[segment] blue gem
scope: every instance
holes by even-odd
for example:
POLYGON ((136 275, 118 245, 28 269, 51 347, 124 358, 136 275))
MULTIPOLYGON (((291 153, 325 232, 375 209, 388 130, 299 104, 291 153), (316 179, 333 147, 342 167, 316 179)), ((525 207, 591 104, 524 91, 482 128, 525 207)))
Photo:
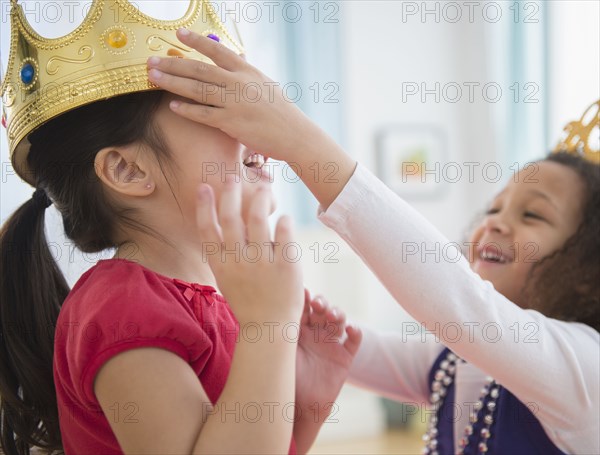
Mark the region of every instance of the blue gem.
POLYGON ((211 33, 212 34, 208 34, 207 37, 217 42, 220 42, 220 38, 216 35, 211 33))
POLYGON ((31 63, 27 63, 21 68, 21 72, 20 73, 22 82, 27 85, 31 83, 34 80, 35 70, 32 64, 31 63))

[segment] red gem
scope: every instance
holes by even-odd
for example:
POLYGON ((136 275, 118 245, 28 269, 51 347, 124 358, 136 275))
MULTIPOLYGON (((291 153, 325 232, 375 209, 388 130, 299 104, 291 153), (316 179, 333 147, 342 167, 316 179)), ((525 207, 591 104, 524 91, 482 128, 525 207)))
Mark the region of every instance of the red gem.
POLYGON ((2 125, 5 129, 7 128, 6 115, 4 114, 3 113, 1 121, 2 125))

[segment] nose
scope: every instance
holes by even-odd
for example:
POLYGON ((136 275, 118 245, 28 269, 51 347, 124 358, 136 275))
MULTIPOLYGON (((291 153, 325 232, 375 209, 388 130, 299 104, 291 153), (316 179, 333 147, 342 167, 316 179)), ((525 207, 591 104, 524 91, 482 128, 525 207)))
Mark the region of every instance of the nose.
POLYGON ((511 231, 511 227, 510 220, 508 220, 506 215, 501 212, 487 215, 483 223, 486 230, 492 232, 497 233, 503 235, 508 235, 511 231))

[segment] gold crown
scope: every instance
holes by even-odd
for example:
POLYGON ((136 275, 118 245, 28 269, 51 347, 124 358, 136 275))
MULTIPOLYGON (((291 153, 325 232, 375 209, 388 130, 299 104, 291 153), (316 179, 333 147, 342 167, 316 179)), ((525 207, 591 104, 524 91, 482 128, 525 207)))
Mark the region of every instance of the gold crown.
POLYGON ((185 16, 176 20, 158 20, 143 13, 127 0, 93 0, 88 13, 83 22, 73 31, 62 37, 54 39, 44 38, 33 30, 17 0, 11 0, 11 42, 6 76, 0 86, 0 94, 4 105, 3 122, 7 130, 10 156, 15 172, 30 184, 35 185, 35 178, 28 168, 26 159, 30 146, 27 136, 36 128, 53 118, 80 106, 119 95, 158 89, 147 77, 147 58, 153 55, 191 58, 211 63, 212 61, 195 50, 183 45, 176 36, 176 31, 182 27, 216 40, 239 54, 244 53, 241 42, 237 42, 227 30, 207 0, 191 0, 185 16))
POLYGON ((574 121, 567 124, 564 129, 565 136, 557 145, 554 152, 566 152, 579 155, 592 162, 600 165, 600 149, 593 150, 590 144, 590 136, 596 127, 596 134, 599 134, 600 122, 600 100, 589 106, 581 117, 579 121, 574 121), (595 111, 592 115, 590 114, 595 111))

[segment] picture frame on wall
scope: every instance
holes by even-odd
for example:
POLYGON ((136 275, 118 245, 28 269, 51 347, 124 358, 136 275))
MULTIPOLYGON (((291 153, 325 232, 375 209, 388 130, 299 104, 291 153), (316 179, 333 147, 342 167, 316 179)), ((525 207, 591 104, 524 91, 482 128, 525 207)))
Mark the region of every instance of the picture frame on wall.
POLYGON ((451 174, 452 169, 446 169, 448 160, 446 136, 442 129, 434 125, 393 125, 382 128, 375 134, 377 175, 386 185, 402 197, 413 199, 428 198, 437 198, 443 195, 445 183, 449 180, 444 176, 445 171, 451 174))

